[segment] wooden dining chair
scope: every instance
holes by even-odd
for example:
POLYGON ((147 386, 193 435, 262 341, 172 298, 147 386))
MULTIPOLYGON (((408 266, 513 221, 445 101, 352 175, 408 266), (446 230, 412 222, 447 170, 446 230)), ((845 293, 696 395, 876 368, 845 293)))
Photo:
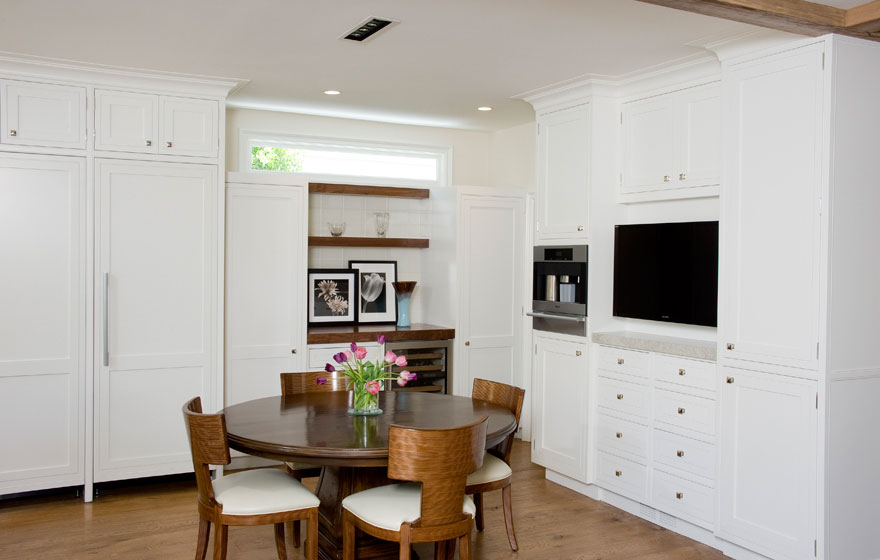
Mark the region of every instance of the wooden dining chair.
POLYGON ((441 543, 455 539, 459 539, 459 556, 461 560, 470 560, 471 537, 474 521, 475 506, 471 498, 465 495, 465 485, 468 474, 478 469, 483 462, 488 416, 466 426, 447 429, 411 428, 393 425, 389 429, 389 461, 387 478, 411 482, 375 487, 350 495, 342 501, 343 515, 343 560, 355 560, 356 529, 383 540, 399 542, 399 559, 410 560, 412 543, 430 542, 441 543))
MULTIPOLYGON (((346 376, 340 372, 310 371, 308 372, 292 372, 280 374, 282 397, 311 392, 330 392, 346 390, 346 376), (318 385, 318 378, 325 378, 326 382, 318 385)), ((285 462, 285 472, 301 482, 304 478, 315 477, 319 476, 322 468, 316 465, 294 462, 285 462)), ((300 547, 301 526, 299 522, 292 522, 288 525, 294 547, 300 547)))
MULTIPOLYGON (((518 548, 513 521, 511 493, 512 471, 509 465, 511 451, 516 429, 514 429, 502 443, 487 451, 481 468, 468 476, 466 493, 473 496, 476 509, 476 527, 478 531, 483 531, 483 501, 482 494, 486 492, 501 489, 504 515, 508 539, 512 550, 517 552, 518 548)), ((517 429, 519 425, 525 390, 501 383, 481 379, 474 379, 472 398, 489 402, 508 408, 515 416, 517 429)))
POLYGON ((228 527, 274 524, 276 549, 280 560, 287 560, 284 536, 284 523, 307 518, 309 531, 306 554, 307 560, 317 560, 319 499, 299 482, 278 469, 268 468, 243 471, 211 480, 209 465, 228 465, 230 461, 225 414, 203 414, 200 397, 195 397, 182 407, 190 444, 198 491, 199 531, 195 559, 201 560, 205 558, 211 526, 215 525, 213 560, 226 559, 228 527))

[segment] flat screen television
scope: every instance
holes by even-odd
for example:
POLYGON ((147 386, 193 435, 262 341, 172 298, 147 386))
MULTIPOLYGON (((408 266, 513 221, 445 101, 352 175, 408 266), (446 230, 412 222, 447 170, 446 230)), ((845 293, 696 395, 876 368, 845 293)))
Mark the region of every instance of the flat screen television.
POLYGON ((717 323, 718 265, 718 221, 701 222, 615 225, 613 288, 613 316, 715 327, 717 323))

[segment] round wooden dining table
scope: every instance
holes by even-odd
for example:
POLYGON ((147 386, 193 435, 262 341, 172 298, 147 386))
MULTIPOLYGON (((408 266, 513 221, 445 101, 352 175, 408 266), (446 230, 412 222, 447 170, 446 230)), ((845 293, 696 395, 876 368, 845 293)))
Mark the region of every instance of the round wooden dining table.
MULTIPOLYGON (((488 415, 486 448, 491 448, 503 442, 516 428, 515 416, 507 408, 484 401, 469 398, 420 392, 384 391, 379 394, 379 405, 383 412, 374 416, 357 416, 349 414, 349 392, 323 392, 271 397, 244 402, 224 408, 230 448, 249 454, 276 460, 311 464, 323 466, 316 491, 321 503, 319 509, 319 559, 342 559, 341 501, 347 496, 361 490, 395 482, 387 479, 388 449, 388 428, 392 425, 423 428, 448 428, 468 424, 488 415)), ((396 545, 390 548, 387 544, 364 538, 358 540, 357 559, 374 559, 396 557, 396 545)))

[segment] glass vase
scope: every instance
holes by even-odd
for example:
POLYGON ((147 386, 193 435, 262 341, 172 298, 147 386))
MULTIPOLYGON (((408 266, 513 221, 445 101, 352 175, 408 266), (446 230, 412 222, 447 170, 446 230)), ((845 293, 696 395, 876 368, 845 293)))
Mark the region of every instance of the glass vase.
POLYGON ((382 411, 378 405, 378 394, 371 394, 366 388, 366 383, 354 382, 350 394, 350 406, 348 413, 354 415, 364 415, 362 416, 382 414, 382 411))
POLYGON ((406 281, 404 282, 393 282, 396 297, 398 318, 396 323, 397 327, 407 328, 411 326, 410 313, 410 305, 411 297, 417 282, 413 281, 406 281))

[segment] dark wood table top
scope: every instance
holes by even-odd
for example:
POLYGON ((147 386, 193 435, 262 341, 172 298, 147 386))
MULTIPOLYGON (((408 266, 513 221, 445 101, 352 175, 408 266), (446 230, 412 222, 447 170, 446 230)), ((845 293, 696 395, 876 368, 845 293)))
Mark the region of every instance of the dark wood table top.
POLYGON ((398 327, 393 324, 378 325, 366 324, 351 326, 312 326, 308 328, 307 340, 308 344, 327 344, 336 343, 367 342, 376 341, 380 334, 385 335, 388 341, 446 340, 455 338, 455 329, 423 323, 413 323, 411 327, 398 327))
POLYGON ((388 457, 388 427, 393 424, 412 427, 439 428, 462 426, 488 415, 487 448, 497 445, 515 429, 515 417, 508 409, 488 402, 462 397, 425 393, 384 391, 379 394, 379 405, 384 413, 374 416, 355 416, 348 413, 349 392, 327 392, 263 398, 233 405, 224 409, 230 447, 249 454, 278 460, 337 466, 386 466, 388 457))

